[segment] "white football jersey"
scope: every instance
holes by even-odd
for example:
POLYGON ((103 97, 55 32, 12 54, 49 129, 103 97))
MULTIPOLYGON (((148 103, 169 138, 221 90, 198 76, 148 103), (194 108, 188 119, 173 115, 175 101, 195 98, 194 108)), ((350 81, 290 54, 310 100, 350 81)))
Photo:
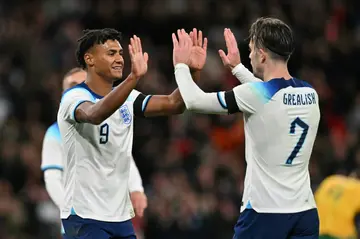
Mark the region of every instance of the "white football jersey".
POLYGON ((290 80, 274 79, 267 82, 251 82, 236 87, 231 91, 225 93, 219 92, 218 97, 220 104, 231 113, 242 111, 244 115, 246 159, 247 164, 241 212, 246 208, 251 208, 258 212, 265 213, 293 213, 315 208, 316 206, 311 188, 308 168, 309 162, 317 132, 320 118, 319 101, 316 91, 306 82, 294 78, 290 80))
POLYGON ((132 156, 134 109, 134 103, 137 98, 141 99, 140 108, 144 109, 150 97, 145 97, 137 91, 133 90, 124 104, 111 116, 99 125, 95 125, 87 123, 78 123, 75 118, 75 111, 78 105, 85 101, 90 101, 96 104, 102 97, 91 91, 84 82, 64 92, 58 113, 58 122, 66 158, 65 185, 64 183, 65 193, 64 206, 61 210, 61 218, 66 219, 70 214, 75 214, 83 218, 89 218, 101 221, 117 222, 131 219, 134 215, 129 195, 129 190, 128 186, 130 163, 132 156))

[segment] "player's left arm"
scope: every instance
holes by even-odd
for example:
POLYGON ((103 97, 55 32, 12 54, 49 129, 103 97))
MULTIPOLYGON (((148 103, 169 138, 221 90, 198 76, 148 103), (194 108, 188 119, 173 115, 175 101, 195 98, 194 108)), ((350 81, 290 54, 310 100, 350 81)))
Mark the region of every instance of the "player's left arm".
POLYGON ((62 149, 60 141, 60 133, 56 127, 52 126, 48 130, 44 137, 42 151, 42 159, 41 168, 44 173, 45 186, 48 193, 53 202, 61 209, 63 202, 64 189, 62 184, 63 170, 63 156, 62 149))
POLYGON ((129 184, 128 182, 130 192, 136 192, 134 191, 144 192, 144 189, 142 183, 142 179, 138 169, 135 162, 133 158, 132 158, 130 162, 130 167, 129 180, 129 184))
POLYGON ((220 114, 230 114, 238 112, 255 113, 258 108, 263 104, 262 98, 264 97, 254 84, 264 84, 260 82, 246 84, 237 86, 231 90, 226 92, 218 92, 206 93, 197 86, 193 80, 190 73, 189 67, 185 64, 180 63, 175 66, 175 78, 185 103, 187 109, 193 111, 201 113, 220 114))

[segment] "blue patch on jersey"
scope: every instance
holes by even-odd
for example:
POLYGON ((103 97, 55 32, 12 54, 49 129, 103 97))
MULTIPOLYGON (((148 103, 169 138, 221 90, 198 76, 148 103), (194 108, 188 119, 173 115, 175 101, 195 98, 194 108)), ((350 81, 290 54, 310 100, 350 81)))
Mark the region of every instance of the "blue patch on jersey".
POLYGON ((306 87, 313 88, 310 84, 304 81, 295 78, 289 79, 291 80, 286 80, 282 78, 275 78, 271 80, 266 82, 255 82, 249 83, 258 95, 262 97, 264 102, 264 103, 268 102, 277 92, 285 88, 290 87, 298 88, 302 87, 306 87))
POLYGON ((60 142, 61 142, 61 137, 59 129, 57 122, 54 123, 48 128, 46 133, 45 136, 46 137, 50 137, 55 139, 60 142))
POLYGON ((78 89, 78 88, 86 90, 89 94, 90 93, 94 101, 95 101, 96 98, 100 99, 104 97, 102 96, 101 96, 92 91, 85 82, 83 82, 79 84, 72 87, 68 89, 63 92, 61 100, 62 100, 67 93, 74 89, 78 89))
POLYGON ((76 215, 76 213, 73 207, 72 206, 70 213, 70 215, 76 215))
POLYGON ((91 93, 94 98, 98 98, 99 99, 103 98, 103 96, 101 96, 92 91, 85 82, 83 82, 78 85, 76 86, 83 88, 87 90, 91 93))
POLYGON ((252 206, 249 200, 246 206, 246 209, 252 209, 252 206))
POLYGON ((127 105, 123 105, 119 110, 120 111, 120 115, 123 120, 124 124, 130 124, 132 120, 132 118, 131 114, 127 105))

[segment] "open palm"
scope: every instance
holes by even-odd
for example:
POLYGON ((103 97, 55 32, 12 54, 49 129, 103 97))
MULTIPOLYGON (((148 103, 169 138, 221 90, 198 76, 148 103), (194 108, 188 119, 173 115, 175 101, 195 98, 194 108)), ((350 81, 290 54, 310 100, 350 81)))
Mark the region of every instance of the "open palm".
POLYGON ((130 39, 129 51, 131 62, 131 72, 138 78, 142 77, 147 71, 148 67, 148 55, 145 51, 143 54, 141 42, 140 38, 135 35, 130 39))
POLYGON ((219 50, 219 54, 222 61, 225 67, 232 69, 237 65, 241 63, 240 53, 238 48, 236 39, 234 35, 230 29, 225 27, 224 32, 224 36, 228 53, 226 54, 223 50, 219 50))
POLYGON ((195 27, 191 33, 190 31, 190 35, 193 45, 191 51, 189 67, 193 70, 202 70, 204 66, 206 61, 207 51, 207 38, 203 38, 202 31, 198 31, 195 27))

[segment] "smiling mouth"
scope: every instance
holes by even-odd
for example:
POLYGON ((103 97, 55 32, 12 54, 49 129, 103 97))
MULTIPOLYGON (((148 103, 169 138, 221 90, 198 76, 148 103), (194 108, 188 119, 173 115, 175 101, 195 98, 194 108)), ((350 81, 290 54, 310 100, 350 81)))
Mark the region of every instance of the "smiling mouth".
POLYGON ((124 68, 121 66, 115 66, 117 67, 113 67, 111 68, 117 71, 120 71, 124 68))

